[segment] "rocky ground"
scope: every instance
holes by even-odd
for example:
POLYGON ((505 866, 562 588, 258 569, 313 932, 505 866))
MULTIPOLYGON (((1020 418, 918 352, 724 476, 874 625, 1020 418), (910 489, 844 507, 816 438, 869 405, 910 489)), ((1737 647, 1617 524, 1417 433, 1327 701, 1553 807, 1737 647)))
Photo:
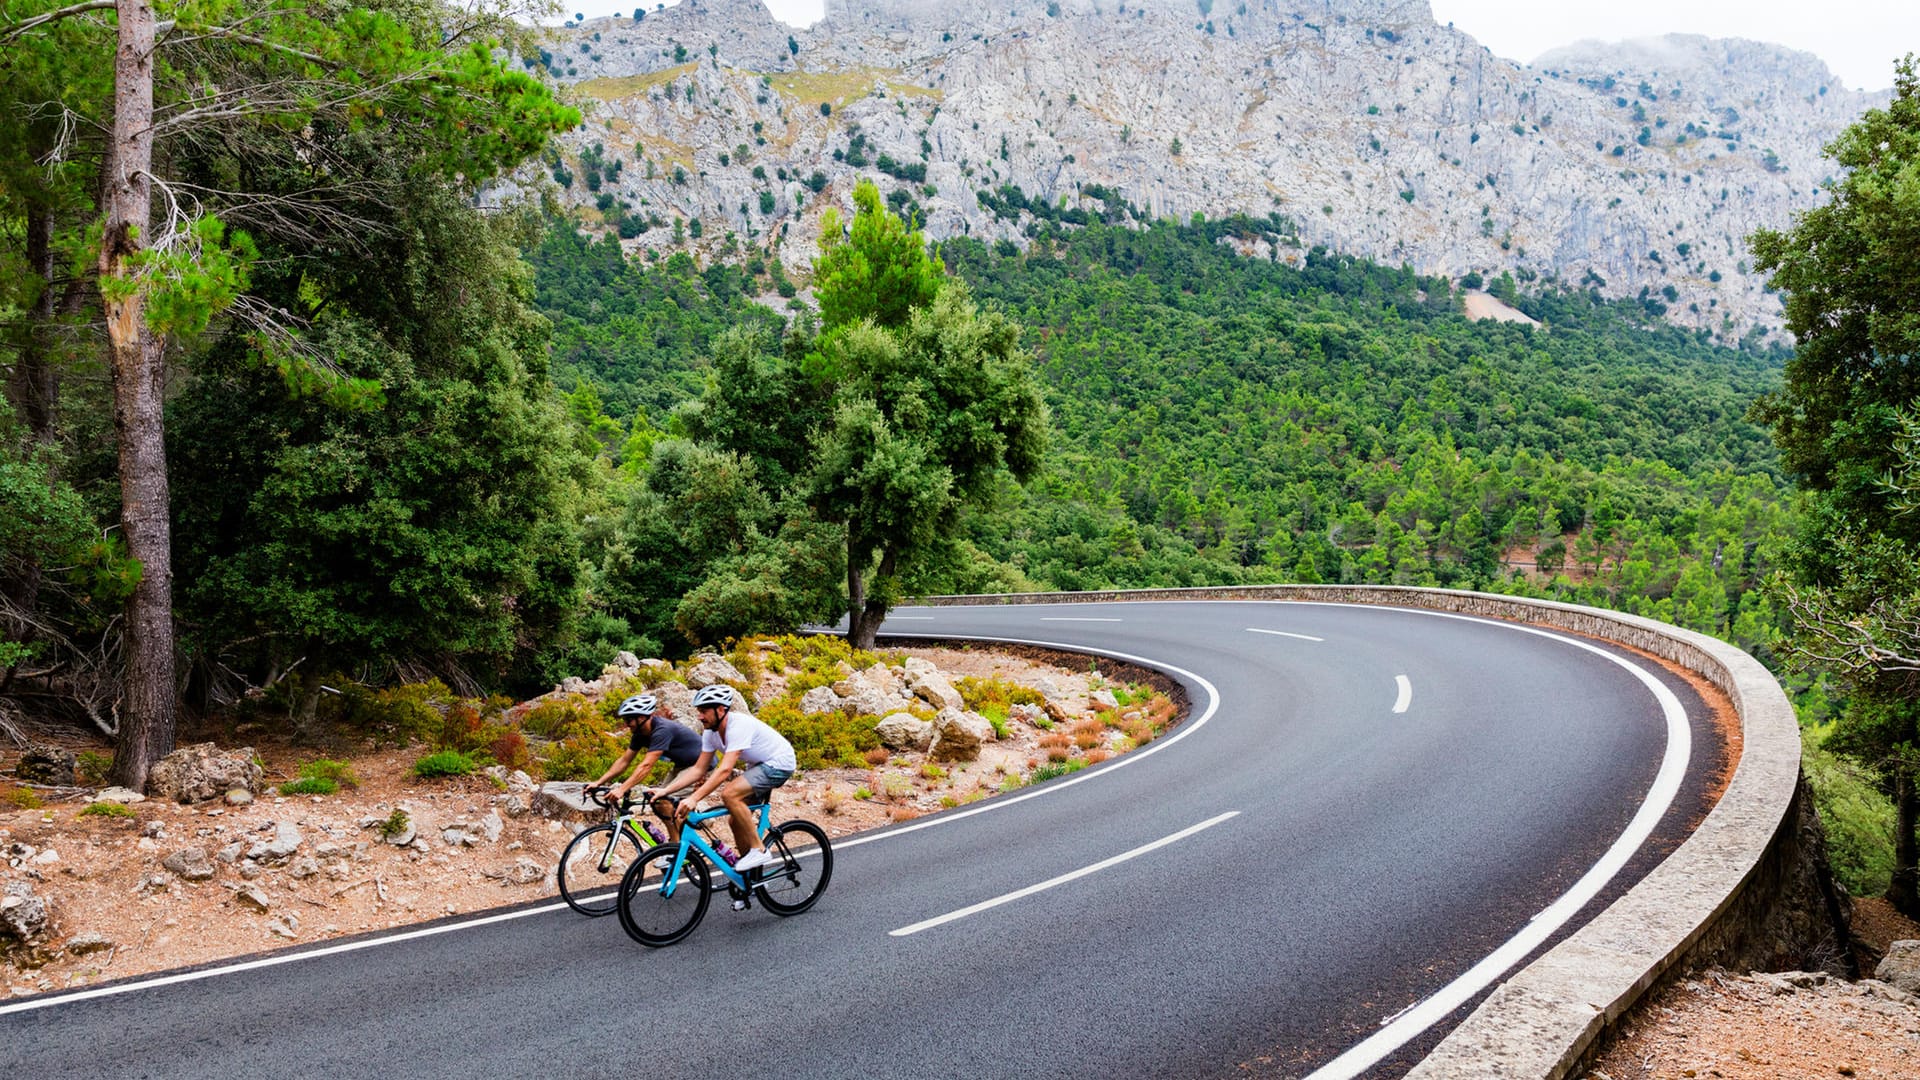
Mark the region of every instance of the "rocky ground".
MULTIPOLYGON (((123 807, 90 788, 52 788, 0 782, 0 998, 41 993, 553 896, 556 857, 585 817, 568 813, 524 773, 497 767, 479 775, 422 780, 412 774, 420 747, 327 754, 347 761, 358 783, 333 795, 277 795, 318 752, 259 740, 222 760, 227 771, 191 792, 193 803, 148 798, 123 807)), ((1014 790, 1048 764, 1095 761, 1134 744, 1112 724, 1113 686, 1094 674, 1013 656, 943 649, 915 649, 891 669, 850 674, 833 685, 864 697, 863 712, 897 709, 900 749, 871 753, 869 765, 806 770, 780 791, 776 805, 784 815, 813 819, 838 836, 1014 790), (1001 736, 979 715, 944 704, 932 722, 920 717, 967 675, 1046 689, 1046 706, 1016 707, 1001 736)), ((605 680, 567 688, 575 700, 618 691, 623 675, 611 670, 605 680)), ((755 700, 772 701, 787 690, 784 675, 763 676, 755 700)), ((851 702, 828 687, 817 687, 812 701, 830 709, 851 702)), ((669 681, 656 689, 670 699, 689 694, 685 684, 669 681)), ((0 777, 10 774, 20 754, 0 754, 0 777)), ((1173 705, 1161 698, 1156 705, 1170 722, 1173 705)))
POLYGON ((1904 918, 1879 899, 1855 902, 1853 922, 1864 969, 1889 979, 1839 980, 1820 973, 1734 974, 1716 969, 1688 974, 1653 994, 1625 1018, 1600 1052, 1579 1075, 1590 1080, 1666 1080, 1673 1078, 1713 1077, 1734 1080, 1790 1080, 1839 1077, 1920 1078, 1920 998, 1908 991, 1920 988, 1920 966, 1896 964, 1883 969, 1877 964, 1894 940, 1920 939, 1920 925, 1904 918))

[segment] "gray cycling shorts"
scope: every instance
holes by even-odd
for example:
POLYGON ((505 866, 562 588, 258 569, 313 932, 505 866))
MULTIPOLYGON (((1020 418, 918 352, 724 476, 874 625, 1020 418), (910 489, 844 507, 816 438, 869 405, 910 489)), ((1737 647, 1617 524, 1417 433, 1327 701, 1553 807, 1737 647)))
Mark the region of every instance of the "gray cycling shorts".
POLYGON ((764 802, 769 798, 772 790, 785 784, 793 774, 789 771, 774 768, 764 763, 749 766, 741 775, 749 784, 756 802, 764 802))

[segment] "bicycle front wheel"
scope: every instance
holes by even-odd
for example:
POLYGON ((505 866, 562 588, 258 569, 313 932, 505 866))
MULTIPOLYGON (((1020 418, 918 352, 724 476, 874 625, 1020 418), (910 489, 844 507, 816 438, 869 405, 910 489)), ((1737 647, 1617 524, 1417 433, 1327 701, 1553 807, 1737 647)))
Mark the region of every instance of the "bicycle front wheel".
POLYGON ((832 872, 832 851, 828 838, 822 829, 811 822, 796 820, 783 823, 769 830, 764 841, 769 851, 780 863, 770 864, 758 872, 761 877, 755 888, 756 894, 767 909, 780 916, 795 915, 808 909, 816 902, 830 881, 832 872))
POLYGON ((638 862, 643 847, 628 829, 616 829, 613 823, 604 823, 579 832, 568 844, 561 855, 557 873, 558 888, 563 898, 574 911, 592 917, 613 914, 617 903, 617 887, 629 868, 638 862))
POLYGON ((622 928, 636 941, 653 948, 674 944, 689 934, 702 918, 710 902, 709 882, 710 872, 703 858, 690 850, 673 870, 663 870, 657 863, 664 859, 671 868, 680 846, 664 843, 647 850, 627 872, 618 891, 618 914, 622 928))

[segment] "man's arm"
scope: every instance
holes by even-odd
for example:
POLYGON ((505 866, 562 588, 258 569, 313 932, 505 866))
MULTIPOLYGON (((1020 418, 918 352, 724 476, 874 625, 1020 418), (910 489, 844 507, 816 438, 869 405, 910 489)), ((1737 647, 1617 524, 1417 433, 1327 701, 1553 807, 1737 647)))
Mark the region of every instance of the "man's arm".
POLYGON ((696 805, 730 777, 739 757, 739 750, 725 752, 720 758, 716 768, 703 772, 702 777, 705 781, 697 786, 694 792, 681 803, 680 814, 683 818, 696 805))
MULTIPOLYGON (((646 776, 661 756, 661 751, 654 750, 647 753, 640 761, 626 781, 613 788, 610 794, 611 799, 623 796, 646 776)), ((620 770, 617 764, 610 775, 617 774, 620 770)), ((623 758, 633 756, 630 750, 623 758)))
POLYGON ((665 786, 655 792, 656 796, 664 796, 690 784, 698 782, 709 770, 709 755, 703 753, 693 766, 691 766, 680 776, 671 781, 665 786))

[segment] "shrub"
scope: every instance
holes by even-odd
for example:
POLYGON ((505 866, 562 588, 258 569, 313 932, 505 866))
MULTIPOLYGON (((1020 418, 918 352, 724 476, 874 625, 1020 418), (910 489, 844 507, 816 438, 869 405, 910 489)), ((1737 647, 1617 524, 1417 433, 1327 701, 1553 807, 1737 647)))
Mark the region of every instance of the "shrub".
POLYGON ((563 740, 553 745, 539 762, 541 773, 545 780, 589 780, 603 774, 613 763, 622 751, 619 743, 604 732, 583 730, 571 733, 563 740))
POLYGON ((1105 725, 1095 718, 1076 722, 1070 730, 1071 739, 1074 745, 1083 750, 1087 750, 1106 742, 1105 725))
POLYGON ((325 759, 318 759, 302 764, 298 775, 303 779, 319 779, 329 781, 338 786, 357 788, 359 781, 350 764, 344 761, 325 759))
POLYGON ((890 752, 882 745, 866 751, 864 757, 867 764, 874 767, 884 766, 890 758, 890 752))
POLYGON ((874 796, 872 790, 864 786, 860 786, 855 789, 852 797, 857 800, 866 801, 871 800, 874 796))
POLYGON ((1887 890, 1893 867, 1894 810, 1874 771, 1834 755, 1824 747, 1824 736, 1818 729, 1803 729, 1803 767, 1827 834, 1829 860, 1835 877, 1855 896, 1879 896, 1887 890))
POLYGON ((112 754, 88 750, 80 752, 77 756, 76 773, 81 783, 90 786, 100 786, 111 770, 113 759, 112 754))
POLYGON ((135 811, 123 804, 112 802, 94 802, 79 810, 79 816, 89 816, 113 818, 132 818, 136 816, 135 811))
POLYGON ((488 754, 494 763, 510 769, 524 769, 533 762, 526 738, 521 732, 509 729, 501 729, 488 744, 487 749, 488 754))
POLYGON ((475 761, 466 754, 455 750, 443 750, 422 757, 415 762, 412 773, 422 779, 470 775, 475 769, 475 761))
POLYGON ((1029 779, 1028 783, 1037 784, 1077 771, 1087 766, 1088 761, 1079 757, 1047 763, 1034 770, 1029 779))
MULTIPOLYGON (((590 712, 583 697, 570 696, 564 700, 544 702, 525 713, 520 722, 521 730, 541 738, 552 739, 565 738, 569 730, 581 722, 592 723, 596 715, 590 712)), ((607 700, 616 702, 641 690, 634 689, 611 694, 607 700)))
POLYGON ((297 780, 280 785, 279 790, 282 795, 332 795, 338 791, 339 785, 331 780, 319 777, 303 777, 297 780))
POLYGON ((396 807, 387 817, 378 823, 376 827, 383 840, 392 840, 403 834, 410 824, 410 818, 406 811, 396 807))
POLYGON ((830 787, 823 793, 821 807, 824 813, 829 816, 837 815, 845 799, 838 790, 830 787))
POLYGON ((1012 705, 1045 705, 1044 695, 1033 689, 1008 682, 996 676, 982 678, 967 676, 955 681, 953 685, 961 695, 967 708, 990 718, 989 709, 996 710, 1003 719, 1007 716, 1012 705))
POLYGON ((943 768, 931 762, 922 763, 920 771, 922 777, 931 780, 945 779, 948 775, 943 768))
POLYGON ((25 810, 38 809, 44 804, 36 792, 28 788, 22 787, 9 787, 0 792, 0 802, 18 809, 25 810))
POLYGON ((880 747, 880 740, 874 728, 878 718, 870 716, 850 716, 845 713, 808 714, 800 711, 791 699, 783 698, 766 706, 758 716, 788 739, 795 748, 799 769, 814 769, 842 765, 856 768, 867 763, 866 752, 880 747))
POLYGON ((323 719, 333 721, 362 732, 380 741, 390 741, 402 745, 435 737, 443 725, 443 712, 456 698, 445 684, 438 679, 386 689, 376 689, 348 681, 339 695, 328 695, 322 698, 323 719))

